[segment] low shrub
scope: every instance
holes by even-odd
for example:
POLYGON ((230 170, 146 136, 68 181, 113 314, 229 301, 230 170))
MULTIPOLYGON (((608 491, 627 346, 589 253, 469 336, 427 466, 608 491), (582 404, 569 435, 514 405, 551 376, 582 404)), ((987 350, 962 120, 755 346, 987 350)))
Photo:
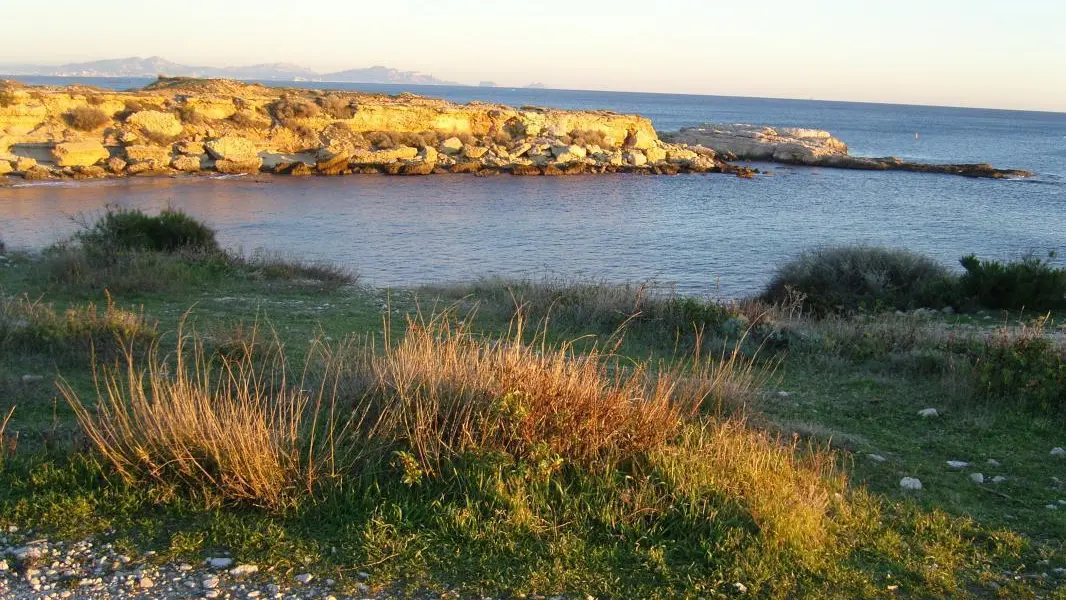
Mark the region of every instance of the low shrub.
POLYGON ((179 210, 165 209, 155 216, 150 216, 137 209, 111 208, 89 228, 76 234, 74 238, 87 248, 108 250, 173 252, 181 250, 217 251, 219 247, 215 238, 215 232, 209 227, 179 210))
POLYGON ((1045 260, 1031 254, 1013 262, 1003 263, 992 260, 981 260, 972 254, 962 258, 960 262, 966 271, 960 279, 960 289, 965 296, 975 299, 978 304, 988 308, 1010 310, 1026 309, 1044 311, 1066 309, 1066 269, 1055 267, 1052 262, 1056 256, 1053 251, 1045 260))
POLYGON ((1066 347, 1047 336, 1043 320, 1039 320, 1018 330, 1003 329, 990 336, 984 343, 972 346, 971 355, 974 362, 974 373, 977 379, 976 389, 986 400, 998 402, 1009 401, 1035 413, 1056 415, 1066 413, 1066 347))
POLYGON ((317 103, 324 113, 336 119, 351 119, 357 111, 357 107, 353 105, 352 101, 348 98, 344 96, 332 94, 327 94, 316 99, 317 103))
POLYGON ((268 119, 261 119, 253 112, 245 110, 239 110, 228 117, 227 120, 238 126, 243 128, 262 129, 269 127, 270 123, 268 119))
POLYGON ((604 132, 597 130, 574 130, 568 133, 573 143, 581 146, 596 145, 602 148, 609 148, 615 146, 610 141, 604 132))
POLYGON ((321 112, 320 107, 313 102, 304 98, 286 96, 275 102, 271 107, 272 113, 279 122, 286 122, 294 119, 311 118, 318 116, 321 112))
POLYGON ((779 267, 760 298, 770 302, 787 301, 790 296, 800 294, 804 295, 807 308, 817 314, 887 310, 891 309, 904 310, 926 307, 939 308, 953 304, 958 299, 957 282, 947 269, 930 258, 910 251, 865 246, 826 247, 808 251, 779 267))
POLYGON ((64 119, 69 126, 75 129, 88 132, 96 130, 111 122, 111 118, 105 113, 99 109, 86 106, 80 106, 72 109, 64 114, 64 119))
POLYGON ((183 104, 174 109, 180 121, 187 125, 200 126, 212 124, 213 120, 206 117, 194 107, 183 104))

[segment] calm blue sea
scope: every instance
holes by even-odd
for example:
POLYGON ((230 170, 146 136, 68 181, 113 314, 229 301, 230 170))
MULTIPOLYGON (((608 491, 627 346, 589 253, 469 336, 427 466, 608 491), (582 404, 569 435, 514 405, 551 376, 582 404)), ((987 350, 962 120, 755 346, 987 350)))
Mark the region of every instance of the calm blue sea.
MULTIPOLYGON (((0 188, 0 237, 13 246, 39 247, 71 232, 76 214, 97 211, 108 203, 153 209, 172 204, 215 224, 224 243, 249 249, 263 247, 351 264, 372 284, 389 285, 465 280, 484 275, 593 277, 610 281, 657 280, 689 293, 739 295, 755 291, 769 278, 774 265, 810 246, 857 243, 890 245, 927 252, 950 265, 969 252, 993 258, 1012 258, 1028 252, 1066 251, 1066 114, 976 109, 708 96, 469 87, 313 83, 305 85, 390 93, 409 92, 451 100, 609 110, 646 115, 663 131, 706 122, 738 122, 826 129, 849 144, 853 154, 942 162, 979 162, 1034 171, 1038 176, 1024 181, 993 181, 924 174, 845 171, 771 165, 772 174, 749 181, 715 174, 671 177, 481 178, 453 176, 408 179, 377 177, 249 180, 142 180, 0 188)), ((75 81, 119 89, 144 85, 148 79, 89 79, 18 77, 28 83, 67 84, 75 81)))

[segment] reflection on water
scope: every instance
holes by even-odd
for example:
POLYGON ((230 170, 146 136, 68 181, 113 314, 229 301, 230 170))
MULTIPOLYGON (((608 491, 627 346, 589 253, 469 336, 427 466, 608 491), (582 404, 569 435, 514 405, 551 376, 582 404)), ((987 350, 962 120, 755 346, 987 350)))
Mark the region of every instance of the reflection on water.
POLYGON ((873 173, 773 167, 777 174, 750 181, 720 175, 664 177, 606 176, 543 178, 444 176, 417 178, 358 176, 340 178, 184 179, 143 179, 0 189, 0 236, 10 246, 41 247, 73 232, 77 215, 91 215, 112 204, 154 211, 170 205, 213 224, 223 245, 251 250, 259 247, 352 265, 370 284, 395 286, 470 279, 491 274, 518 276, 584 276, 614 281, 655 280, 674 283, 686 293, 737 295, 757 290, 769 277, 774 265, 803 249, 820 244, 855 243, 885 244, 921 250, 951 264, 969 251, 999 258, 1062 247, 1066 222, 1063 187, 900 173, 873 173))

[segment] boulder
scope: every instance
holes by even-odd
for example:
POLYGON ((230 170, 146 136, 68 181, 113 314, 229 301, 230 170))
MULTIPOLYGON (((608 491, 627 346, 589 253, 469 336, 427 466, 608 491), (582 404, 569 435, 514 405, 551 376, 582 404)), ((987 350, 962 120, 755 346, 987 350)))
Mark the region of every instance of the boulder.
POLYGON ((521 157, 531 150, 532 146, 530 143, 522 143, 509 150, 509 156, 512 161, 521 157))
POLYGON ((14 168, 10 162, 6 160, 0 160, 0 176, 5 175, 14 171, 14 168))
POLYGON ((81 142, 68 142, 57 144, 52 150, 52 154, 58 166, 66 167, 83 166, 90 166, 107 159, 110 155, 106 148, 98 142, 92 141, 85 141, 81 142))
POLYGON ((435 163, 421 162, 411 162, 403 165, 399 173, 401 175, 428 175, 432 174, 435 168, 435 163))
POLYGON ((464 162, 457 162, 449 168, 449 172, 454 173, 476 173, 484 166, 480 163, 475 161, 466 161, 464 162))
POLYGON ((168 149, 163 147, 146 145, 133 145, 125 147, 125 154, 128 162, 133 162, 154 161, 165 165, 170 163, 170 153, 168 149))
POLYGON ((386 164, 404 160, 412 160, 416 158, 419 153, 418 149, 408 146, 399 146, 395 148, 375 151, 356 151, 351 158, 353 163, 360 164, 386 164))
POLYGON ((439 154, 437 150, 431 146, 426 146, 421 149, 418 155, 418 157, 422 162, 435 165, 438 161, 439 154))
POLYGON ((534 165, 513 165, 511 169, 511 174, 518 176, 538 176, 543 174, 542 170, 538 167, 534 165))
POLYGON ((121 173, 127 166, 127 162, 119 157, 112 157, 106 161, 106 165, 108 170, 112 173, 117 174, 121 173))
POLYGON ((463 148, 463 143, 458 137, 451 137, 440 143, 440 151, 446 154, 458 154, 463 148))
POLYGON ((27 180, 41 180, 53 178, 54 175, 51 170, 40 165, 35 165, 23 171, 23 178, 27 180))
POLYGON ((669 147, 666 151, 668 161, 673 162, 681 162, 681 163, 693 161, 699 156, 695 151, 681 147, 669 147))
POLYGON ((14 166, 14 170, 18 172, 24 173, 32 169, 37 166, 37 162, 35 159, 28 157, 17 157, 14 166))
POLYGON ((637 167, 643 166, 647 164, 648 160, 644 153, 637 150, 631 150, 623 153, 623 159, 626 164, 637 167))
POLYGON ((262 165, 262 160, 257 156, 254 160, 240 161, 224 159, 216 160, 215 165, 215 170, 220 173, 227 174, 245 174, 258 173, 262 165))
POLYGON ((315 170, 320 173, 326 175, 339 175, 348 169, 351 153, 349 149, 340 147, 335 147, 331 148, 322 148, 316 154, 316 161, 315 170))
POLYGON ((640 150, 645 150, 656 145, 658 138, 653 133, 642 130, 636 130, 630 132, 624 142, 625 147, 640 150))
POLYGON ((259 160, 258 148, 255 143, 248 139, 236 136, 225 136, 205 143, 204 148, 211 157, 217 160, 224 160, 237 163, 251 163, 259 160))
POLYGON ((92 165, 84 166, 73 167, 74 172, 73 177, 76 179, 94 179, 106 177, 107 173, 103 167, 92 165))
POLYGON ((174 158, 171 163, 171 167, 176 170, 186 172, 198 172, 201 168, 201 156, 187 156, 183 155, 174 158))
POLYGON ((177 116, 172 113, 152 110, 147 110, 134 113, 127 118, 126 122, 139 127, 146 132, 154 136, 167 137, 172 138, 181 134, 183 130, 183 126, 177 116))
POLYGON ((575 145, 561 145, 551 147, 551 152, 556 162, 563 163, 567 163, 584 159, 588 156, 585 148, 575 145))
POLYGON ((467 145, 463 149, 463 154, 466 158, 475 160, 484 157, 488 152, 488 147, 467 145))
POLYGON ((202 155, 206 152, 203 142, 186 141, 178 144, 176 148, 178 153, 186 155, 202 155))
POLYGON ((657 146, 652 146, 645 151, 645 155, 649 163, 656 164, 665 161, 667 157, 667 152, 663 149, 657 146))

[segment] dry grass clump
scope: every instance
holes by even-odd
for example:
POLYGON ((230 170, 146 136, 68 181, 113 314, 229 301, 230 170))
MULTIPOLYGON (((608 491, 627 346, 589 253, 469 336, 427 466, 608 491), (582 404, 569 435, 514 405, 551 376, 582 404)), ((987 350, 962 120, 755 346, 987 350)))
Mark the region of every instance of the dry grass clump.
POLYGON ((103 358, 112 357, 119 348, 133 344, 146 344, 158 338, 157 324, 147 319, 143 313, 118 308, 107 294, 107 305, 102 310, 92 303, 59 311, 51 305, 21 297, 13 299, 0 299, 0 348, 8 352, 31 351, 49 352, 55 356, 63 356, 93 352, 103 358))
POLYGON ((260 129, 265 129, 269 127, 270 123, 269 119, 261 117, 253 111, 245 110, 238 110, 226 119, 241 128, 260 129))
POLYGON ((100 128, 107 124, 111 123, 111 118, 105 113, 99 109, 86 106, 80 106, 71 109, 64 114, 64 120, 72 128, 82 131, 90 132, 100 128))
POLYGON ((455 326, 444 316, 425 322, 411 322, 401 343, 368 360, 356 378, 365 383, 367 402, 379 416, 375 433, 414 451, 422 468, 434 473, 443 461, 469 451, 497 451, 524 458, 545 450, 566 460, 581 464, 631 457, 662 446, 675 435, 681 422, 698 413, 719 389, 709 377, 682 380, 681 375, 670 371, 653 376, 646 365, 620 370, 609 357, 595 350, 576 355, 568 345, 557 349, 523 344, 522 319, 517 320, 511 335, 491 342, 479 341, 464 326, 455 326))
POLYGON ((245 502, 275 511, 290 507, 314 492, 321 480, 338 475, 336 447, 343 437, 330 387, 315 387, 302 379, 291 382, 281 359, 254 365, 250 354, 209 359, 200 342, 180 335, 173 365, 153 353, 145 368, 138 367, 132 354, 127 354, 126 368, 104 369, 99 378, 95 409, 91 409, 67 383, 60 382, 60 392, 73 408, 79 422, 91 442, 123 478, 131 482, 147 480, 169 485, 184 484, 202 492, 206 498, 218 501, 245 502))
POLYGON ((278 100, 271 106, 271 110, 276 119, 280 122, 284 123, 296 119, 312 118, 320 115, 321 111, 320 107, 310 100, 303 98, 291 96, 287 96, 278 100))

